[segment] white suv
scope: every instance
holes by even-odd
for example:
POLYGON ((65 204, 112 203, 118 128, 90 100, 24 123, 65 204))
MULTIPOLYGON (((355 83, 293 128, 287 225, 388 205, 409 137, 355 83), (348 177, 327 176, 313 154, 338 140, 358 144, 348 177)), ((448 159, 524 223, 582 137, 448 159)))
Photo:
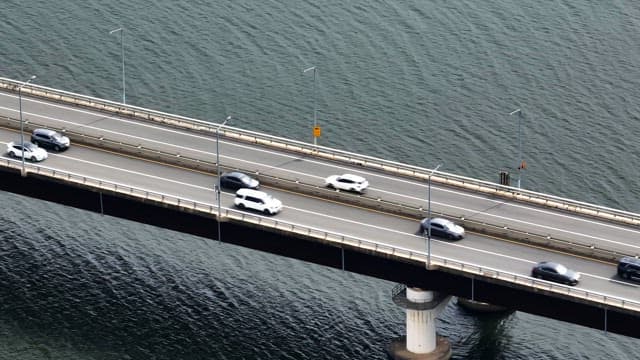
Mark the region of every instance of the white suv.
POLYGON ((280 200, 276 199, 264 192, 245 188, 237 190, 234 203, 238 208, 243 209, 247 208, 262 212, 268 215, 272 215, 281 211, 282 207, 282 203, 280 200))

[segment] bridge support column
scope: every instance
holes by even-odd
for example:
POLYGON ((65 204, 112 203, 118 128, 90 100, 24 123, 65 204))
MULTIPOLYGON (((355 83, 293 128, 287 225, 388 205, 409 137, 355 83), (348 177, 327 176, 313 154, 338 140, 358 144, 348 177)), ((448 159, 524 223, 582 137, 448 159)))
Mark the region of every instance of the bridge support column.
POLYGON ((406 325, 407 335, 393 340, 387 349, 389 356, 397 360, 434 360, 449 359, 451 355, 451 346, 447 339, 436 334, 436 319, 450 300, 450 296, 436 292, 415 288, 408 288, 401 285, 393 290, 393 299, 396 304, 406 309, 406 325))
POLYGON ((483 313, 509 313, 513 312, 513 310, 500 306, 478 301, 462 298, 458 297, 456 304, 472 312, 483 313))
POLYGON ((393 302, 407 309, 407 336, 403 336, 393 340, 387 348, 387 352, 391 358, 398 360, 442 360, 451 358, 451 345, 447 339, 436 334, 436 319, 448 303, 451 296, 436 292, 417 288, 410 288, 400 285, 393 289, 393 302))

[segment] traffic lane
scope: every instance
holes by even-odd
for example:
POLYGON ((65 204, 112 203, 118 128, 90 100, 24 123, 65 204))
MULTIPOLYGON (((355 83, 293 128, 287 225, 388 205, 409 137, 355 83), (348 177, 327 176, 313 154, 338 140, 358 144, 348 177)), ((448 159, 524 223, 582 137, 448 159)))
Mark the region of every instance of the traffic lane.
MULTIPOLYGON (((356 230, 350 235, 362 238, 414 249, 418 251, 424 251, 424 238, 414 234, 417 225, 415 221, 402 220, 410 229, 408 234, 398 230, 394 227, 386 228, 376 222, 376 226, 353 219, 349 219, 347 215, 353 215, 357 219, 369 218, 372 213, 382 216, 392 223, 396 222, 398 218, 388 216, 365 209, 350 209, 345 212, 340 210, 345 207, 337 203, 335 207, 326 208, 326 201, 319 199, 314 200, 320 202, 324 211, 319 212, 287 206, 285 216, 280 216, 284 221, 298 222, 302 224, 314 224, 314 219, 317 227, 326 229, 330 231, 347 233, 356 230), (337 216, 327 216, 327 211, 337 216), (356 222, 359 226, 354 226, 356 222)), ((526 276, 530 270, 530 266, 526 266, 526 269, 517 269, 512 262, 506 270, 504 248, 502 249, 503 253, 495 253, 488 257, 485 249, 481 257, 481 261, 472 253, 484 250, 477 247, 473 248, 468 248, 464 251, 447 251, 451 244, 434 240, 432 249, 434 256, 445 256, 480 265, 522 274, 526 276), (461 259, 466 255, 470 258, 465 260, 461 259)), ((152 190, 170 193, 211 204, 213 203, 213 190, 198 185, 179 182, 175 180, 160 178, 153 176, 149 181, 141 181, 152 190)), ((144 162, 147 166, 152 165, 154 173, 161 173, 166 176, 167 167, 161 165, 144 162)), ((233 195, 228 193, 225 202, 227 206, 231 207, 233 202, 233 195)), ((276 196, 285 198, 289 195, 299 199, 298 195, 283 192, 276 196)), ((109 166, 109 173, 126 172, 123 168, 115 169, 109 166)), ((93 164, 88 168, 92 171, 103 166, 93 164)), ((211 180, 210 176, 199 174, 199 178, 211 180)), ((67 157, 65 162, 66 166, 74 160, 67 157)), ((87 169, 87 161, 81 161, 83 167, 87 169)), ((296 203, 294 199, 289 199, 284 201, 296 203)), ((144 177, 144 173, 136 173, 140 177, 144 177)), ((122 179, 122 173, 117 178, 122 179)), ((99 175, 92 172, 92 176, 99 175)), ((371 219, 367 221, 376 221, 376 219, 371 219)), ((180 172, 181 178, 185 175, 180 172)), ((130 160, 141 162, 137 159, 130 160)), ((607 289, 595 289, 601 291, 607 289)), ((53 158, 64 158, 57 156, 53 158)), ((127 171, 127 176, 131 175, 127 171)))
MULTIPOLYGON (((123 141, 129 138, 132 142, 153 148, 160 147, 166 151, 179 151, 182 155, 206 160, 215 154, 205 149, 212 147, 212 139, 200 135, 117 117, 82 109, 36 99, 25 96, 23 100, 23 111, 30 116, 56 121, 64 121, 68 128, 73 123, 96 126, 99 121, 100 129, 113 130, 111 134, 123 141), (130 135, 132 127, 143 126, 144 137, 130 135), (29 107, 48 115, 38 115, 25 110, 29 107)), ((589 238, 589 234, 598 234, 599 225, 579 222, 575 224, 571 221, 565 222, 560 230, 545 225, 553 222, 538 213, 538 224, 521 220, 531 218, 532 208, 501 201, 496 202, 486 197, 476 196, 463 192, 434 188, 432 194, 434 212, 442 212, 455 216, 463 216, 489 222, 498 225, 503 221, 505 226, 516 227, 524 231, 539 233, 562 238, 573 232, 583 238, 589 238), (439 201, 439 191, 452 195, 445 201, 439 201), (585 225, 592 228, 580 233, 577 229, 583 229, 585 225), (455 205, 465 203, 464 208, 455 205), (462 200, 454 199, 459 196, 463 196, 462 200), (519 225, 513 226, 514 219, 519 225), (506 214, 503 208, 508 208, 506 214)), ((371 171, 355 171, 350 167, 308 159, 291 157, 287 154, 225 142, 223 151, 232 155, 224 155, 223 160, 238 162, 238 166, 230 163, 230 166, 243 168, 247 165, 251 166, 253 172, 267 173, 271 170, 286 172, 290 166, 295 167, 296 178, 303 181, 310 178, 312 183, 322 185, 324 177, 334 173, 338 169, 385 181, 386 185, 379 181, 379 187, 385 192, 393 186, 394 194, 405 194, 403 202, 413 206, 424 206, 424 199, 415 196, 416 187, 425 189, 427 185, 401 180, 371 171), (234 156, 235 150, 241 150, 234 156)), ((622 243, 628 244, 628 229, 612 228, 612 236, 622 243)), ((3 93, 8 107, 15 102, 16 96, 3 93)), ((594 240, 609 240, 600 236, 593 236, 594 240)), ((95 136, 104 135, 104 131, 96 130, 95 136)), ((638 236, 636 232, 630 236, 638 236)), ((549 216, 556 216, 556 212, 549 216)), ((375 197, 375 191, 371 191, 375 197)))
MULTIPOLYGON (((215 156, 213 139, 200 135, 121 118, 107 116, 82 109, 47 103, 37 99, 32 100, 26 97, 24 102, 39 106, 46 115, 33 115, 36 119, 56 121, 71 129, 73 121, 84 126, 78 126, 88 131, 91 127, 94 136, 103 136, 107 132, 108 136, 115 139, 169 152, 176 152, 187 157, 210 161, 215 156), (133 135, 137 131, 130 128, 136 126, 143 127, 144 136, 133 135)), ((373 172, 366 171, 360 172, 345 166, 292 156, 274 151, 223 141, 221 145, 221 161, 230 166, 245 169, 249 168, 251 172, 271 173, 286 178, 293 178, 321 186, 324 185, 324 177, 335 173, 337 169, 358 174, 379 180, 385 180, 387 188, 393 187, 396 192, 380 191, 388 194, 395 194, 412 191, 412 195, 407 195, 400 201, 416 207, 424 206, 425 200, 415 195, 422 186, 423 191, 425 186, 415 182, 402 180, 373 172)), ((481 212, 491 208, 490 200, 480 197, 470 197, 464 193, 447 191, 448 195, 464 196, 465 209, 455 205, 461 202, 450 196, 446 203, 438 201, 440 189, 434 187, 432 194, 434 212, 443 212, 454 216, 477 217, 495 223, 496 217, 484 217, 481 212), (475 207, 471 205, 473 198, 478 203, 475 207)), ((535 232, 536 228, 528 224, 522 230, 535 232)), ((376 196, 375 190, 369 193, 376 196)), ((548 235, 557 236, 553 232, 548 235)), ((444 195, 446 189, 442 189, 444 195)))
MULTIPOLYGON (((405 182, 415 186, 420 186, 420 184, 413 183, 407 182, 405 182)), ((263 171, 265 170, 265 167, 263 167, 261 168, 259 169, 263 171)), ((435 192, 434 190, 434 196, 437 191, 437 188, 435 192)), ((253 150, 252 149, 248 149, 251 150, 253 153, 253 150)), ((295 161, 290 162, 293 163, 295 163, 295 161)), ((503 203, 499 205, 504 205, 504 203, 503 203)), ((303 159, 299 160, 302 161, 302 160, 303 159)), ((527 214, 522 214, 525 215, 527 214)), ((434 197, 435 199, 435 196, 434 197)), ((436 205, 437 207, 437 204, 436 205)), ((437 212, 437 209, 436 210, 437 212)))
MULTIPOLYGON (((588 218, 583 218, 561 212, 515 202, 508 202, 500 200, 480 199, 487 202, 483 211, 475 211, 478 209, 465 203, 459 206, 459 202, 480 197, 463 194, 464 198, 454 199, 442 199, 443 195, 459 194, 459 192, 433 187, 431 204, 432 212, 445 214, 494 225, 506 227, 543 236, 550 236, 554 238, 582 243, 593 244, 623 253, 636 254, 640 252, 640 244, 636 241, 640 235, 640 231, 630 226, 609 223, 588 218)), ((428 203, 426 201, 419 205, 426 209, 428 203)), ((418 205, 414 197, 414 206, 418 205)), ((398 201, 408 203, 400 199, 398 201)))
POLYGON ((432 254, 443 256, 463 262, 484 266, 499 270, 517 274, 531 278, 531 270, 538 261, 555 261, 581 273, 580 283, 573 288, 621 297, 634 301, 640 301, 640 289, 637 285, 618 278, 616 274, 616 266, 612 264, 599 262, 562 253, 554 253, 541 249, 524 246, 505 248, 503 242, 494 243, 493 247, 484 237, 470 237, 466 239, 477 243, 471 248, 468 242, 459 241, 453 242, 437 240, 432 243, 432 254), (491 249, 500 243, 504 246, 497 252, 491 249), (447 251, 447 247, 452 248, 447 251))
MULTIPOLYGON (((517 218, 499 216, 500 220, 505 220, 505 226, 543 235, 549 235, 553 237, 576 241, 586 238, 608 242, 612 242, 604 237, 569 231, 562 228, 554 228, 548 225, 537 224, 530 221, 525 222, 517 218), (514 222, 526 225, 518 227, 513 225, 514 222)), ((442 204, 435 200, 442 190, 442 194, 450 194, 461 195, 456 191, 450 191, 449 189, 441 189, 434 187, 432 190, 432 206, 434 213, 442 211, 450 215, 451 211, 443 210, 437 208, 441 205, 450 208, 456 207, 454 205, 442 204)), ((629 245, 625 248, 625 237, 621 236, 614 243, 620 247, 613 248, 624 253, 636 253, 639 247, 635 245, 629 245)), ((260 164, 252 161, 242 160, 245 164, 250 162, 254 166, 253 171, 265 173, 272 169, 269 165, 260 164)), ((475 213, 475 219, 495 224, 496 222, 496 216, 485 217, 484 214, 475 213)), ((420 187, 421 184, 409 181, 401 181, 400 183, 408 184, 415 187, 420 187)), ((531 214, 531 209, 527 208, 520 216, 526 216, 531 214)), ((488 200, 477 196, 470 197, 466 194, 461 194, 468 198, 476 198, 484 201, 488 200)), ((548 214, 548 211, 537 211, 533 214, 548 214)), ((273 154, 273 152, 262 151, 258 154, 273 154)), ((595 235, 600 228, 596 227, 591 233, 595 235)), ((304 159, 296 159, 299 161, 292 161, 289 163, 304 162, 304 159)), ((516 206, 509 209, 523 209, 523 206, 516 206)), ((243 146, 245 149, 255 153, 252 148, 243 146)), ((501 207, 506 204, 503 202, 498 206, 494 207, 494 209, 501 207)), ((324 185, 322 180, 315 177, 321 185, 324 185)), ((237 147, 226 143, 222 146, 237 147)), ((230 157, 222 155, 222 159, 229 159, 230 157)), ((214 157, 214 153, 209 153, 210 157, 214 157)), ((473 218, 473 215, 465 215, 469 218, 473 218)), ((555 217, 558 214, 550 214, 555 217)), ((285 172, 286 169, 279 168, 285 172)), ((242 157, 247 158, 247 154, 242 157)), ((297 173, 298 176, 303 174, 297 173)), ((242 168, 247 166, 239 166, 242 168)), ((204 154, 204 151, 199 152, 204 154)), ((614 228, 617 230, 621 228, 614 228)))

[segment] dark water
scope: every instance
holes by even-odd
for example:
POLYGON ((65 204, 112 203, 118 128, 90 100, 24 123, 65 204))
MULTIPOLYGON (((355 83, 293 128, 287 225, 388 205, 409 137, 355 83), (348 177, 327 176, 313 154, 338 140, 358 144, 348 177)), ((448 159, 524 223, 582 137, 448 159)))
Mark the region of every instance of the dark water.
MULTIPOLYGON (((518 164, 517 118, 507 115, 516 108, 523 109, 523 154, 529 167, 523 175, 523 187, 632 211, 640 211, 638 180, 640 74, 636 59, 640 58, 640 5, 636 2, 549 1, 526 3, 511 1, 303 1, 94 1, 3 0, 1 7, 0 75, 25 80, 35 73, 39 84, 114 100, 121 100, 120 36, 109 31, 124 25, 127 103, 216 122, 232 114, 234 126, 310 141, 313 110, 312 75, 301 70, 317 65, 318 122, 323 128, 322 144, 428 167, 444 161, 442 170, 494 181, 500 169, 512 169, 518 164)), ((404 313, 389 300, 392 283, 377 280, 12 195, 1 192, 0 233, 0 359, 384 359, 384 343, 404 332, 404 313)), ((637 359, 639 341, 520 313, 504 316, 475 317, 450 304, 439 321, 439 333, 450 338, 456 359, 637 359)))

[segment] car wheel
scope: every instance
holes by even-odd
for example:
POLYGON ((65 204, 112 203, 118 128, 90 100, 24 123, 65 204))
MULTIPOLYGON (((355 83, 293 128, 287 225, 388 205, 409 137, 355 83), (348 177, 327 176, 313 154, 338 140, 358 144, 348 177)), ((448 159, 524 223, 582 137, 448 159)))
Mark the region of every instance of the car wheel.
POLYGON ((629 279, 629 274, 627 273, 622 273, 622 278, 627 279, 629 279))
POLYGON ((35 145, 39 145, 38 141, 34 139, 33 141, 32 139, 32 143, 35 145))
POLYGON ((9 152, 9 157, 14 158, 16 158, 17 157, 15 153, 13 152, 9 152))
POLYGON ((32 156, 29 158, 30 161, 35 162, 37 160, 35 156, 36 155, 32 156))
POLYGON ((265 215, 271 215, 271 213, 268 209, 264 209, 263 212, 265 215))
POLYGON ((327 186, 329 189, 334 189, 336 188, 332 185, 334 184, 328 183, 327 186))
POLYGON ((245 205, 243 203, 239 203, 238 206, 240 209, 245 209, 245 205))
POLYGON ((55 151, 58 152, 62 149, 57 145, 55 145, 54 148, 55 151))

